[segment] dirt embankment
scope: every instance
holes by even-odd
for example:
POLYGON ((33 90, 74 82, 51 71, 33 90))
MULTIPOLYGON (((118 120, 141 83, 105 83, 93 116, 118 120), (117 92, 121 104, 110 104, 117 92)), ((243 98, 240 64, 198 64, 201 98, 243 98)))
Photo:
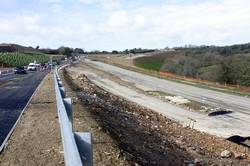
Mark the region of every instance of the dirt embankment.
POLYGON ((101 120, 99 117, 94 115, 90 112, 88 107, 85 107, 79 99, 78 101, 78 93, 81 93, 81 89, 76 86, 73 84, 71 79, 63 74, 60 74, 60 77, 63 82, 66 89, 66 96, 72 98, 73 102, 72 106, 73 108, 73 122, 74 130, 77 132, 89 132, 92 134, 93 154, 93 165, 96 166, 103 166, 107 165, 112 166, 127 166, 131 165, 131 162, 127 161, 122 152, 117 145, 116 141, 110 137, 110 136, 105 130, 99 123, 101 120))
POLYGON ((222 139, 184 127, 174 122, 155 112, 137 105, 122 98, 111 94, 98 87, 87 79, 85 76, 73 76, 71 72, 70 75, 74 78, 72 82, 74 86, 81 90, 78 94, 78 96, 84 106, 89 110, 92 115, 99 118, 98 123, 103 126, 101 127, 109 132, 112 138, 117 141, 119 146, 123 151, 127 159, 133 163, 138 163, 141 165, 186 165, 190 164, 203 165, 248 165, 250 162, 249 156, 249 151, 246 147, 240 146, 222 139), (222 158, 221 154, 225 149, 232 153, 229 158, 222 158))
POLYGON ((60 131, 57 112, 55 99, 54 86, 53 75, 49 74, 45 78, 42 83, 27 109, 24 113, 20 121, 10 139, 7 146, 4 150, 0 156, 0 166, 18 166, 23 165, 27 166, 48 165, 64 165, 63 150, 61 142, 60 131))

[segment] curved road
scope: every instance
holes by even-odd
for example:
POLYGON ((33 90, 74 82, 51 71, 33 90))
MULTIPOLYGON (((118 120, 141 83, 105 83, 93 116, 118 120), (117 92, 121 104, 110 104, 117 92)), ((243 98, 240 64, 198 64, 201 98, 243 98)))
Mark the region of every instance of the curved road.
POLYGON ((39 72, 28 73, 14 82, 1 86, 0 87, 0 144, 1 146, 3 142, 13 126, 17 120, 20 114, 26 105, 32 95, 41 81, 45 76, 48 72, 49 71, 45 71, 39 72))
MULTIPOLYGON (((103 71, 110 73, 127 82, 135 84, 138 88, 143 87, 149 90, 160 91, 175 95, 182 96, 188 99, 207 104, 212 106, 231 110, 233 113, 228 114, 210 117, 202 114, 195 116, 190 112, 187 112, 187 116, 191 117, 197 121, 197 123, 201 122, 208 128, 212 129, 216 129, 216 135, 222 135, 220 134, 223 130, 225 132, 223 136, 229 135, 231 136, 236 134, 243 136, 250 136, 250 98, 220 92, 207 89, 199 88, 194 86, 188 85, 166 80, 135 72, 124 69, 111 65, 97 61, 92 61, 85 58, 85 63, 103 71), (217 124, 217 126, 208 126, 207 122, 204 119, 212 122, 212 124, 217 124), (202 120, 198 117, 203 116, 202 120), (213 122, 217 121, 218 123, 213 122)), ((180 115, 179 118, 183 118, 183 115, 180 115)), ((175 112, 176 116, 178 115, 178 112, 175 112)), ((165 112, 169 115, 169 111, 165 112)), ((205 129, 202 130, 205 131, 205 129)))
POLYGON ((216 107, 224 108, 225 109, 229 109, 236 112, 240 112, 246 115, 250 115, 250 98, 224 93, 212 90, 200 88, 193 86, 175 82, 167 80, 161 79, 147 75, 131 71, 114 66, 100 62, 87 60, 84 62, 86 62, 101 70, 111 73, 116 76, 117 76, 123 80, 134 83, 138 86, 144 86, 149 88, 153 90, 161 91, 175 95, 183 96, 188 99, 203 103, 216 107))

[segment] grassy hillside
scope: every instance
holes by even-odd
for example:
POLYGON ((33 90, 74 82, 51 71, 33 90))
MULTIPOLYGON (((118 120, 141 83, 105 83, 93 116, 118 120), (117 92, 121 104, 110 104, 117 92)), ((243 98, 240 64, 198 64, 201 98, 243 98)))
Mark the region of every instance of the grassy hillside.
POLYGON ((153 58, 151 56, 147 57, 144 57, 138 58, 134 60, 134 64, 139 67, 147 69, 152 70, 160 71, 161 68, 164 63, 165 57, 160 55, 158 56, 157 56, 153 58))
POLYGON ((249 86, 250 84, 250 44, 243 44, 241 45, 237 45, 222 47, 208 46, 192 48, 176 48, 175 51, 168 52, 155 54, 151 56, 147 57, 141 57, 134 60, 134 64, 139 67, 152 70, 161 71, 165 71, 169 72, 183 76, 198 78, 205 80, 223 83, 242 85, 249 86))
MULTIPOLYGON (((12 53, 0 53, 0 66, 9 66, 13 67, 18 66, 23 66, 27 65, 35 60, 38 62, 36 63, 45 63, 49 61, 50 60, 50 56, 49 55, 37 52, 38 53, 33 52, 29 52, 21 53, 14 52, 12 53)), ((64 57, 60 56, 53 56, 53 60, 58 60, 64 57)))

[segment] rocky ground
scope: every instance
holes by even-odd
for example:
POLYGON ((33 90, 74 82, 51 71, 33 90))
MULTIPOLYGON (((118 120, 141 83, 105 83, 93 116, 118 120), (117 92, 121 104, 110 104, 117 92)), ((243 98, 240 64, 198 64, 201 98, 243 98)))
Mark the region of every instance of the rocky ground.
POLYGON ((20 121, 16 127, 6 147, 0 156, 0 165, 3 166, 31 166, 44 165, 49 166, 60 165, 64 165, 63 150, 61 142, 60 131, 56 106, 54 89, 54 85, 53 76, 50 74, 45 77, 40 86, 37 92, 34 96, 26 111, 24 113, 20 121))
POLYGON ((123 153, 118 146, 116 142, 109 134, 100 124, 101 118, 97 116, 96 116, 90 112, 88 106, 82 104, 81 100, 78 100, 78 94, 81 94, 81 90, 71 82, 71 79, 63 74, 60 74, 60 77, 63 82, 66 89, 66 93, 67 97, 69 97, 73 99, 73 122, 74 130, 77 132, 89 132, 92 134, 93 152, 93 165, 96 166, 114 166, 127 166, 132 164, 131 162, 127 161, 123 154, 123 153))
POLYGON ((248 165, 250 162, 250 156, 249 149, 226 140, 213 136, 188 128, 183 127, 177 123, 172 121, 157 113, 117 96, 111 94, 98 87, 87 79, 84 75, 71 75, 75 73, 69 73, 72 77, 68 76, 67 80, 72 80, 71 84, 78 92, 77 97, 83 105, 89 111, 90 115, 96 117, 98 124, 102 126, 101 130, 109 132, 108 133, 116 142, 128 161, 141 165, 248 165))

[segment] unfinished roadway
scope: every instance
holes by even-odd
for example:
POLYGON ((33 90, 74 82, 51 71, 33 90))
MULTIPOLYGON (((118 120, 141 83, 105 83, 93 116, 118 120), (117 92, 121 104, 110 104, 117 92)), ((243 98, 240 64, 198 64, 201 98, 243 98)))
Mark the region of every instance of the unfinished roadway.
POLYGON ((26 75, 14 75, 13 73, 11 77, 5 77, 5 80, 1 79, 0 84, 0 118, 0 151, 1 151, 5 144, 13 129, 13 126, 15 126, 17 120, 34 92, 40 83, 43 78, 45 77, 48 72, 48 71, 39 71, 35 72, 30 72, 26 75))
POLYGON ((226 109, 231 111, 233 113, 215 116, 209 116, 206 114, 198 112, 193 112, 185 109, 146 95, 129 88, 95 73, 91 70, 84 70, 80 68, 72 68, 76 71, 84 74, 97 85, 115 94, 146 107, 161 113, 171 119, 179 122, 184 125, 188 125, 190 118, 196 120, 194 127, 195 129, 206 132, 210 134, 226 138, 234 135, 238 135, 246 137, 250 136, 250 99, 246 97, 238 96, 193 86, 179 83, 162 79, 139 73, 124 69, 104 63, 96 61, 92 61, 87 59, 83 62, 95 68, 104 71, 113 75, 120 79, 133 84, 138 88, 145 90, 159 91, 184 97, 191 100, 210 105, 214 107, 226 109))

